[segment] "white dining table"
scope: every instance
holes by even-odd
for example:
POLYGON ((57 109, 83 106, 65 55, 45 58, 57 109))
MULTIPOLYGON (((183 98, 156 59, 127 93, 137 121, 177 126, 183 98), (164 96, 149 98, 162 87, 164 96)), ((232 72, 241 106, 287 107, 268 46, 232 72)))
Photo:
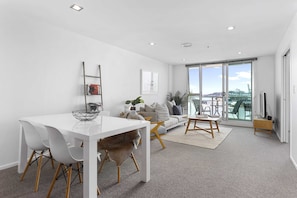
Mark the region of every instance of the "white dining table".
MULTIPOLYGON (((66 114, 57 114, 26 117, 19 119, 25 121, 34 122, 41 125, 55 127, 70 136, 76 139, 82 140, 84 144, 84 159, 83 166, 84 164, 83 185, 83 197, 88 198, 93 198, 97 197, 97 141, 102 138, 118 134, 137 129, 141 129, 142 145, 141 143, 142 154, 140 157, 141 166, 140 171, 140 180, 147 183, 150 179, 150 125, 148 121, 141 120, 137 120, 107 116, 99 116, 95 119, 91 121, 80 121, 74 118, 70 112, 66 114)), ((23 127, 20 125, 19 157, 18 172, 21 173, 24 171, 28 157, 28 149, 24 135, 23 127)))

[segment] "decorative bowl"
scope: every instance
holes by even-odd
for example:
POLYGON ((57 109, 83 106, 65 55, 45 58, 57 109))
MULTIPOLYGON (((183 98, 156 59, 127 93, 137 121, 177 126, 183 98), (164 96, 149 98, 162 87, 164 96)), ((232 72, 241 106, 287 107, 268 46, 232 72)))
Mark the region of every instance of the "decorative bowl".
POLYGON ((99 112, 100 111, 94 111, 88 112, 81 110, 77 110, 79 111, 72 111, 72 115, 77 119, 81 121, 89 121, 94 119, 98 116, 99 112))

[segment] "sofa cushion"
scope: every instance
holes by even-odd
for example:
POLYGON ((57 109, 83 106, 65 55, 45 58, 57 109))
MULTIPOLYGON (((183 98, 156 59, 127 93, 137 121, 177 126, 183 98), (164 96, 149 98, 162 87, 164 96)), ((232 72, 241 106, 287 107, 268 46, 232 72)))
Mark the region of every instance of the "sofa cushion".
POLYGON ((145 120, 143 116, 135 112, 133 112, 135 113, 131 112, 127 114, 126 118, 129 119, 144 120, 145 120))
POLYGON ((178 122, 183 122, 188 120, 188 119, 187 115, 171 115, 170 117, 174 118, 178 120, 178 122))
POLYGON ((167 121, 164 122, 164 127, 167 128, 171 127, 172 125, 176 125, 178 123, 178 119, 174 117, 170 117, 167 121))
POLYGON ((166 104, 168 108, 170 115, 173 115, 173 106, 176 105, 174 100, 170 101, 167 101, 166 104))
POLYGON ((182 110, 180 105, 176 106, 178 105, 174 105, 173 108, 173 115, 182 115, 182 110))
POLYGON ((157 122, 158 120, 158 114, 155 112, 151 112, 141 111, 137 113, 141 115, 144 117, 151 117, 151 120, 149 121, 153 122, 157 122))
POLYGON ((166 105, 164 104, 162 105, 157 103, 156 106, 155 111, 157 112, 158 116, 158 121, 164 121, 169 120, 170 117, 168 109, 166 105))
POLYGON ((139 111, 145 111, 145 107, 140 107, 139 111))
POLYGON ((167 129, 163 126, 161 126, 158 128, 158 132, 161 136, 161 134, 166 134, 167 133, 167 129))
POLYGON ((155 108, 152 106, 146 105, 145 103, 145 111, 148 112, 155 112, 155 108))

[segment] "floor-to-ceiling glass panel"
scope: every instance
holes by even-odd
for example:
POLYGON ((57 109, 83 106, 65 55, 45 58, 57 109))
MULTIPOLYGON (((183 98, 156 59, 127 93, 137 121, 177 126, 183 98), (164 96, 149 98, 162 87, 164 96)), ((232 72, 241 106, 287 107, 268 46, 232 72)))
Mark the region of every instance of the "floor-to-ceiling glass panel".
POLYGON ((229 64, 228 69, 228 119, 231 120, 251 120, 252 118, 252 105, 251 74, 252 63, 241 63, 239 64, 229 64))
POLYGON ((202 110, 204 114, 208 114, 214 116, 221 116, 222 114, 222 64, 213 64, 209 65, 206 65, 202 67, 202 110))
POLYGON ((188 114, 192 115, 197 114, 205 114, 222 117, 224 121, 230 120, 251 121, 252 119, 252 78, 251 80, 252 74, 251 70, 252 68, 252 62, 239 63, 225 63, 202 65, 195 67, 188 68, 189 70, 189 88, 190 94, 188 102, 188 114))
POLYGON ((194 68, 189 68, 189 88, 190 94, 188 98, 188 114, 190 115, 199 114, 200 110, 200 75, 200 71, 199 67, 192 67, 194 68), (197 102, 198 100, 198 104, 197 102))

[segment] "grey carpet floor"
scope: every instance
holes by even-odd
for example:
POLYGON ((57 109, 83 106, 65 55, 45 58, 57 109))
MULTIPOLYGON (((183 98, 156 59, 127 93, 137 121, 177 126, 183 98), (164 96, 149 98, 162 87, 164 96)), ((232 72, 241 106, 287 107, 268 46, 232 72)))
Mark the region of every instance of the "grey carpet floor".
MULTIPOLYGON (((136 170, 132 160, 128 159, 122 166, 122 179, 121 183, 117 184, 117 170, 115 164, 111 162, 106 163, 102 171, 98 177, 98 184, 102 194, 98 197, 118 197, 122 198, 129 197, 141 198, 146 197, 179 198, 183 197, 220 198, 229 198, 233 197, 248 198, 293 198, 297 197, 297 171, 289 159, 289 144, 280 143, 275 135, 261 134, 254 135, 251 128, 232 127, 233 129, 230 135, 214 150, 165 141, 167 148, 163 150, 157 139, 151 142, 151 180, 147 183, 140 182, 140 175, 136 170)), ((35 193, 33 192, 35 175, 35 167, 31 167, 23 182, 19 181, 20 176, 17 172, 17 167, 13 167, 5 170, 0 171, 0 197, 45 197, 51 181, 54 171, 48 162, 42 170, 39 191, 35 193)), ((57 182, 55 187, 52 193, 52 197, 64 197, 65 189, 65 182, 62 177, 57 182)), ((76 179, 71 187, 71 197, 82 197, 82 184, 78 184, 78 179, 76 179)), ((141 148, 135 152, 136 157, 142 154, 141 148)), ((183 125, 179 130, 184 130, 183 125)))

